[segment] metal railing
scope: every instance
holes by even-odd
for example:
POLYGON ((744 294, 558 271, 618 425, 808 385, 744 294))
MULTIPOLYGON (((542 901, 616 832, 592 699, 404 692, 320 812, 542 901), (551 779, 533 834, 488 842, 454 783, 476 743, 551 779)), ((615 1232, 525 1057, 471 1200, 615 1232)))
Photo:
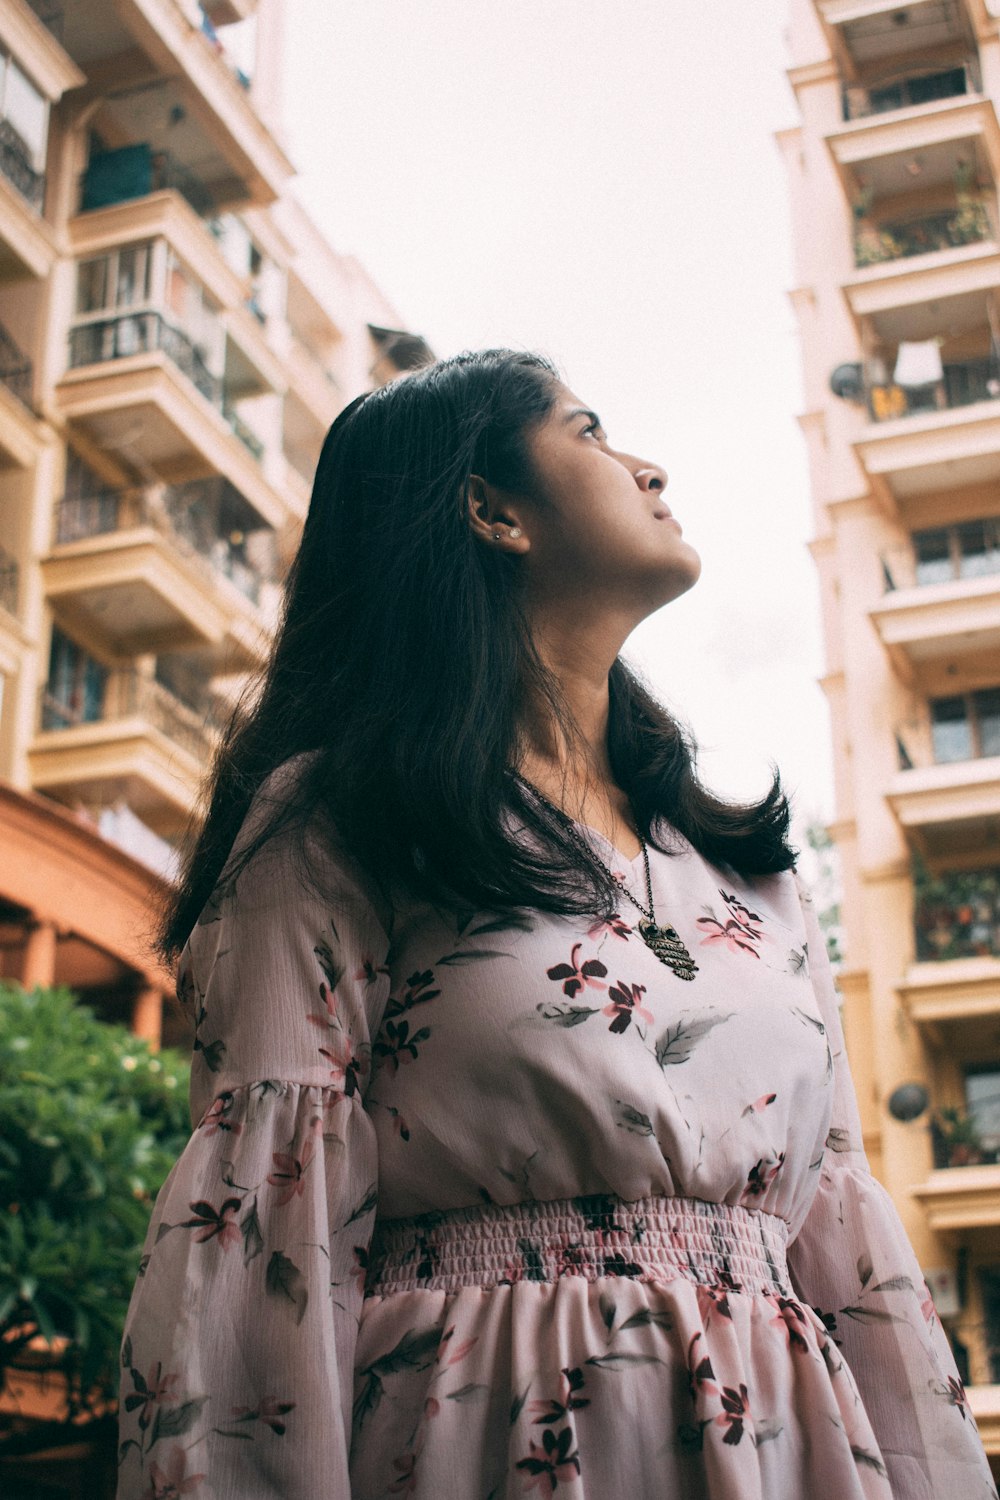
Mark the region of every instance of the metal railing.
POLYGON ((1000 364, 992 357, 943 363, 941 381, 915 388, 873 380, 869 370, 865 383, 868 410, 872 420, 878 422, 986 401, 1000 398, 1000 364))
POLYGON ((903 76, 865 86, 845 86, 842 97, 843 118, 848 121, 901 109, 914 107, 942 99, 956 97, 980 91, 972 62, 968 62, 949 68, 903 76))
POLYGON ((158 350, 164 352, 174 364, 219 411, 232 432, 258 461, 266 451, 264 442, 226 400, 223 381, 209 370, 200 351, 189 337, 169 322, 158 311, 140 311, 78 325, 70 331, 70 368, 100 363, 158 350))
POLYGON ((44 204, 45 186, 45 175, 34 168, 28 148, 13 126, 5 119, 0 119, 0 170, 7 179, 36 211, 41 212, 44 204))
POLYGON ((12 616, 16 616, 18 607, 19 563, 0 546, 0 608, 12 616))
POLYGON ((157 680, 130 670, 108 674, 99 711, 86 714, 50 684, 44 686, 40 695, 40 732, 57 731, 95 723, 109 724, 138 717, 197 759, 204 760, 213 750, 221 719, 210 698, 196 708, 184 702, 157 680))
POLYGON ((218 407, 221 403, 222 382, 208 368, 198 349, 189 338, 155 311, 139 311, 76 326, 70 333, 70 366, 74 368, 160 350, 165 353, 207 399, 218 407))
POLYGON ((26 406, 30 407, 32 391, 32 365, 30 360, 25 356, 5 328, 0 323, 0 381, 26 406))
POLYGON ((224 404, 222 408, 222 414, 233 433, 258 461, 263 457, 265 444, 231 406, 224 404))
POLYGON ((855 266, 862 267, 992 240, 995 232, 990 213, 983 202, 963 203, 955 208, 908 219, 858 227, 855 233, 854 252, 855 266))
POLYGON ((208 579, 221 573, 256 605, 260 603, 262 585, 275 581, 274 575, 250 563, 226 536, 215 530, 198 509, 205 496, 205 486, 219 486, 226 482, 216 478, 168 488, 164 491, 106 490, 87 497, 65 497, 56 508, 54 545, 66 545, 89 538, 149 526, 167 537, 175 548, 201 568, 208 579))
POLYGON ((951 871, 932 877, 923 868, 915 873, 914 933, 917 961, 934 962, 966 957, 985 956, 1000 957, 1000 865, 972 870, 951 871))
POLYGON ((156 151, 152 157, 152 191, 172 189, 180 194, 199 217, 210 220, 217 212, 216 198, 197 175, 168 153, 163 151, 156 151))

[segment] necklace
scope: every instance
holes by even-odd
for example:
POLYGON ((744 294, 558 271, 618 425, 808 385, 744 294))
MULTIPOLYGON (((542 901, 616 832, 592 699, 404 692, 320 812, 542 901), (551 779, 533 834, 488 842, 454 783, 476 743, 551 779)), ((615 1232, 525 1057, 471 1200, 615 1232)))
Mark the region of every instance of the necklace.
POLYGON ((643 914, 638 926, 641 938, 654 954, 680 978, 691 981, 699 970, 691 954, 673 926, 656 924, 647 844, 641 833, 635 829, 643 853, 648 910, 630 891, 624 881, 609 868, 578 831, 572 819, 534 786, 516 772, 512 772, 515 778, 551 810, 564 825, 568 834, 587 856, 596 860, 628 899, 643 914))

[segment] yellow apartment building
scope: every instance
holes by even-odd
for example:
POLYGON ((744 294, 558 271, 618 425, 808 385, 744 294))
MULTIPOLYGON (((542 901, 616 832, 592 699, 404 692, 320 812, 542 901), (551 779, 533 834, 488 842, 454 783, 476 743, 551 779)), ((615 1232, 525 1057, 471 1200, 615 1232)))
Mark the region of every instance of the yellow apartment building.
POLYGON ((0 975, 27 984, 61 982, 150 1039, 177 1034, 169 980, 149 951, 150 914, 174 868, 176 845, 195 809, 199 783, 235 693, 268 651, 281 598, 281 579, 298 542, 322 437, 346 401, 429 357, 355 260, 334 252, 289 191, 293 168, 282 140, 280 81, 282 28, 295 8, 264 0, 0 0, 0 975))
POLYGON ((837 810, 831 830, 842 866, 846 966, 840 977, 845 1024, 872 1168, 892 1194, 934 1293, 991 1460, 1000 1466, 1000 199, 1000 4, 991 0, 789 0, 790 75, 802 124, 778 135, 790 183, 796 262, 793 302, 801 335, 806 403, 801 422, 809 457, 826 658, 823 685, 831 709, 837 810))

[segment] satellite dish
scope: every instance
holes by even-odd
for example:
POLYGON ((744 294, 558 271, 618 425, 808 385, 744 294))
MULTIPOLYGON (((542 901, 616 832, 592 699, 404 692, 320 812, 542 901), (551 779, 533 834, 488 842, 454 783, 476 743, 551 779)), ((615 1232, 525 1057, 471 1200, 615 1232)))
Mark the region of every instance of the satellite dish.
POLYGON ((928 1091, 922 1084, 913 1082, 898 1086, 889 1097, 887 1105, 890 1114, 899 1121, 906 1122, 916 1119, 926 1110, 930 1101, 928 1091))
POLYGON ((863 369, 861 363, 842 363, 834 369, 829 380, 830 388, 835 395, 845 400, 858 401, 863 397, 864 391, 863 369))

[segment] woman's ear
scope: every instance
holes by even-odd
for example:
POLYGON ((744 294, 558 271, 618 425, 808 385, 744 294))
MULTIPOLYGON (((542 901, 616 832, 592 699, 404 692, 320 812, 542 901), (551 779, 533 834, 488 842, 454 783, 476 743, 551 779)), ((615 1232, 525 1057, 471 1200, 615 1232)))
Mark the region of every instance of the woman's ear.
POLYGON ((518 553, 526 552, 530 546, 519 507, 511 494, 497 488, 478 475, 474 474, 468 479, 467 500, 470 525, 477 539, 488 543, 495 548, 518 553))

